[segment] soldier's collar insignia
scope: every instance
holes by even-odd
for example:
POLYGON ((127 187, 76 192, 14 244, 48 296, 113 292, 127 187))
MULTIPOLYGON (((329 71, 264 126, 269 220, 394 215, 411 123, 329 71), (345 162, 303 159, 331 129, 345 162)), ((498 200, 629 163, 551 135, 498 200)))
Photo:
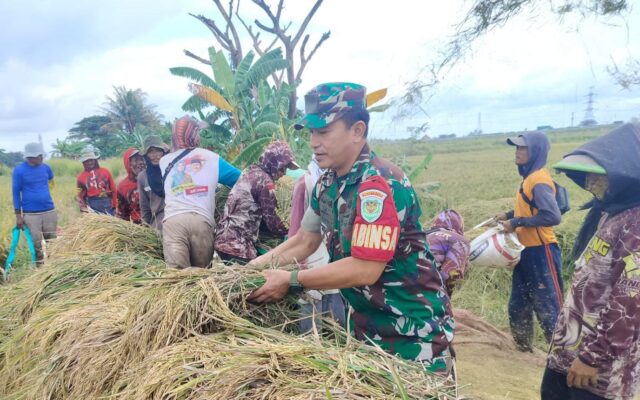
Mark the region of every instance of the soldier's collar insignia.
POLYGON ((364 220, 369 223, 375 222, 381 215, 383 211, 384 201, 387 196, 387 194, 379 190, 372 189, 362 191, 359 195, 361 202, 361 215, 364 220))

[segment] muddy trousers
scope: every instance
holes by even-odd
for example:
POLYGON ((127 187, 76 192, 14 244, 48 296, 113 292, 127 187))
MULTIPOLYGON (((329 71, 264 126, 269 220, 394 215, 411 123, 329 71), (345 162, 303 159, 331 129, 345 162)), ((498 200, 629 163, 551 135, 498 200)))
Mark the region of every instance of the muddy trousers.
POLYGON ((214 251, 213 244, 214 235, 213 228, 205 217, 199 214, 192 212, 188 212, 170 217, 164 221, 162 234, 163 242, 163 252, 165 260, 168 266, 173 268, 206 267, 211 263, 214 251))
POLYGON ((46 241, 56 238, 58 216, 55 210, 50 210, 50 211, 35 213, 24 213, 24 219, 25 225, 29 228, 32 238, 36 254, 36 261, 38 265, 42 264, 44 262, 43 239, 46 241))
POLYGON ((567 382, 567 375, 555 371, 547 367, 545 370, 541 387, 541 400, 606 400, 605 398, 592 393, 586 390, 568 387, 567 382))
POLYGON ((531 351, 534 331, 533 326, 533 316, 535 312, 548 343, 551 339, 557 319, 563 303, 563 285, 561 273, 561 253, 557 243, 543 246, 528 247, 523 250, 520 261, 514 269, 512 277, 512 290, 508 308, 511 331, 517 346, 522 351, 531 351))

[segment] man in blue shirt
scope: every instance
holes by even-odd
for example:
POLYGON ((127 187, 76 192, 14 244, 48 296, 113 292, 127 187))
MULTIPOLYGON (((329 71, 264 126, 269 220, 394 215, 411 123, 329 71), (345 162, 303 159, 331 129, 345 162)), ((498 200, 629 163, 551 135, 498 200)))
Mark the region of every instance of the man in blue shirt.
POLYGON ((56 237, 57 223, 57 216, 50 190, 53 186, 54 180, 53 170, 48 165, 43 163, 44 152, 40 143, 30 143, 25 146, 25 161, 14 169, 12 179, 13 202, 16 216, 16 225, 20 230, 26 225, 31 233, 36 253, 37 266, 44 264, 44 254, 42 246, 43 239, 48 240, 56 237))

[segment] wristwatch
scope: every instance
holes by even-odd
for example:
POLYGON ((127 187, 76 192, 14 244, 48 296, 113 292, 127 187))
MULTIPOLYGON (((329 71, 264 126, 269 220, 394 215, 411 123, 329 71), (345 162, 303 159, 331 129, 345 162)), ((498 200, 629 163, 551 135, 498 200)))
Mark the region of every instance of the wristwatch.
POLYGON ((296 294, 302 293, 304 289, 302 285, 298 280, 298 270, 295 270, 291 272, 290 278, 289 289, 289 293, 296 294))

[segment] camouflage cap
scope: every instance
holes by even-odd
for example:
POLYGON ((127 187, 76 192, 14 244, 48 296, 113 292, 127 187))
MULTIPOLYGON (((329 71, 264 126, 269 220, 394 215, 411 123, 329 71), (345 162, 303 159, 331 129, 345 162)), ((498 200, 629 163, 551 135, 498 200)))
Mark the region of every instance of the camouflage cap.
POLYGON ((314 88, 305 95, 305 111, 306 115, 293 126, 298 130, 303 128, 318 129, 323 128, 342 117, 346 112, 366 110, 366 88, 358 84, 346 82, 323 83, 314 88))

